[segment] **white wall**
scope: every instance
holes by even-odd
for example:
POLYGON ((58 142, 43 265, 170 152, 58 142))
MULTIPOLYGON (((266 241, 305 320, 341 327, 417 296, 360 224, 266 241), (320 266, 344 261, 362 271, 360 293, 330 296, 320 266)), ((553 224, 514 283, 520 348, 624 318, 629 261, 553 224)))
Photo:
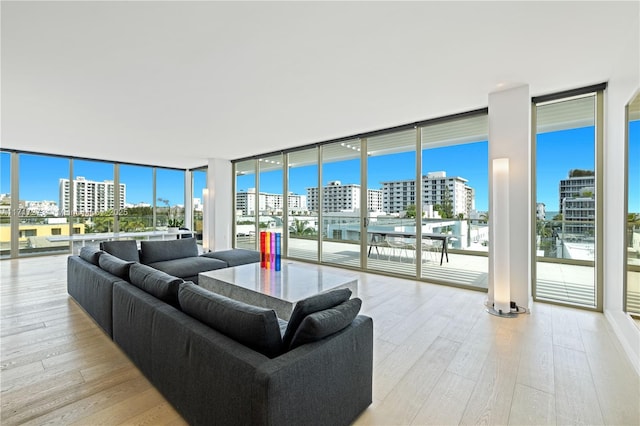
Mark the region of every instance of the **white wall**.
POLYGON ((613 64, 614 71, 609 79, 605 100, 604 191, 604 311, 606 316, 637 371, 640 375, 640 331, 629 316, 623 311, 623 286, 625 254, 624 241, 624 230, 626 214, 624 210, 624 165, 627 160, 624 155, 625 147, 625 107, 640 86, 640 17, 636 16, 635 34, 629 34, 627 46, 612 46, 621 51, 619 63, 613 64))

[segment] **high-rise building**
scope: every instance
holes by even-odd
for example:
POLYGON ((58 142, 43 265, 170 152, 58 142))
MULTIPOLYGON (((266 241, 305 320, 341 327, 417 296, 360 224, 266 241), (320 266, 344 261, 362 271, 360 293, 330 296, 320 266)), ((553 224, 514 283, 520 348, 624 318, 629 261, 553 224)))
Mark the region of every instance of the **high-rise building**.
MULTIPOLYGON (((323 187, 323 212, 337 212, 347 210, 355 210, 360 208, 360 185, 354 184, 342 185, 340 181, 332 181, 323 187)), ((368 211, 382 211, 382 191, 374 189, 367 189, 367 207, 368 211)), ((312 187, 307 188, 307 195, 309 210, 314 211, 318 211, 319 207, 319 193, 318 188, 312 187)))
MULTIPOLYGON (((63 178, 59 179, 59 203, 61 215, 72 214, 92 214, 115 209, 115 185, 113 181, 106 180, 102 182, 88 180, 83 177, 79 176, 73 180, 73 188, 71 188, 69 179, 63 178), (73 192, 73 207, 70 203, 72 190, 73 192)), ((126 197, 126 184, 120 182, 119 187, 119 209, 124 209, 126 197)))
MULTIPOLYGON (((282 194, 277 194, 260 192, 258 201, 260 213, 269 214, 277 213, 282 214, 284 203, 284 198, 282 194)), ((255 215, 256 192, 255 188, 248 188, 246 192, 236 192, 236 210, 241 211, 242 215, 255 215)), ((289 210, 299 211, 303 211, 307 210, 307 196, 290 193, 288 197, 288 206, 289 210)))
MULTIPOLYGON (((444 206, 447 202, 451 203, 453 217, 463 213, 467 218, 475 208, 475 190, 467 185, 468 180, 461 177, 447 177, 444 171, 430 172, 422 176, 423 204, 433 206, 437 205, 444 206)), ((415 180, 383 181, 383 212, 388 213, 396 213, 407 210, 408 206, 416 204, 416 187, 415 180)))
POLYGON ((589 171, 578 173, 571 171, 568 178, 560 180, 559 189, 559 203, 560 211, 563 216, 565 234, 577 234, 585 236, 593 236, 595 229, 595 214, 596 210, 595 199, 595 179, 593 172, 589 171))

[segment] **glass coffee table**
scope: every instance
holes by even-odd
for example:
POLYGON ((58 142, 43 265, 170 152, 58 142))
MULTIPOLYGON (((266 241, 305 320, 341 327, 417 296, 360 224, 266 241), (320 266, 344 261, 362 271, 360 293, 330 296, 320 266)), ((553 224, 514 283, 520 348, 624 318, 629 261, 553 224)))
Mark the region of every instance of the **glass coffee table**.
POLYGON ((281 271, 262 269, 259 263, 255 263, 200 273, 199 278, 199 286, 224 296, 256 306, 274 309, 278 317, 288 321, 296 302, 316 294, 339 288, 350 288, 353 296, 357 296, 358 281, 356 275, 348 272, 337 272, 324 266, 283 260, 281 271))

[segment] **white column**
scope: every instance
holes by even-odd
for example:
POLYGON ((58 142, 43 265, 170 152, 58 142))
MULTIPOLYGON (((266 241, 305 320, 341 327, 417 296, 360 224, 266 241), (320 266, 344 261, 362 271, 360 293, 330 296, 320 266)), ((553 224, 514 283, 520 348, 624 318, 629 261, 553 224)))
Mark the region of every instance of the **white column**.
POLYGON ((192 185, 193 173, 191 170, 185 171, 185 184, 184 188, 185 192, 184 209, 184 224, 183 226, 191 230, 194 230, 193 223, 193 189, 192 185))
POLYGON ((233 203, 232 184, 232 165, 229 160, 217 159, 208 159, 207 185, 208 195, 205 201, 206 211, 205 209, 206 220, 203 221, 203 237, 207 242, 209 251, 217 251, 230 249, 232 245, 232 226, 233 216, 232 207, 233 203))
POLYGON ((501 275, 507 275, 510 301, 514 301, 517 305, 529 309, 531 274, 531 171, 530 111, 531 105, 528 85, 520 85, 489 93, 489 153, 490 183, 489 187, 491 192, 489 210, 490 230, 488 302, 497 304, 504 301, 498 300, 498 292, 502 283, 501 275), (502 171, 506 184, 496 181, 496 171, 500 176, 500 170, 494 170, 501 162, 494 163, 494 159, 508 159, 508 169, 502 171), (495 190, 504 190, 507 196, 499 198, 508 204, 503 207, 496 205, 495 190))

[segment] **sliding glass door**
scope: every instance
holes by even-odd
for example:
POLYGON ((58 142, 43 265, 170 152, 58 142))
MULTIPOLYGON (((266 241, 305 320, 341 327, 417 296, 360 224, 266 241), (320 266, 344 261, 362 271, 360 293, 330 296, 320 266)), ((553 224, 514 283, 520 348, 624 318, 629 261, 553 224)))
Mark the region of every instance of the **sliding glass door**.
POLYGON ((416 128, 369 137, 366 141, 367 159, 367 204, 365 220, 367 245, 366 266, 370 270, 414 276, 416 272, 418 253, 421 247, 416 238, 416 213, 418 189, 415 184, 416 178, 416 128))
POLYGON ((601 141, 602 91, 570 97, 534 102, 535 142, 536 229, 535 236, 536 263, 534 289, 534 298, 594 308, 601 306, 598 260, 600 256, 602 198, 601 187, 601 141))
POLYGON ((360 176, 361 160, 361 144, 359 138, 325 145, 321 147, 322 158, 321 182, 319 187, 310 191, 309 197, 310 209, 314 210, 321 206, 321 232, 322 242, 321 261, 327 263, 334 263, 339 265, 360 268, 361 209, 360 202, 361 180, 360 176))
POLYGON ((288 209, 288 257, 306 260, 314 262, 318 261, 318 249, 319 225, 317 204, 311 207, 308 193, 318 189, 318 148, 309 149, 288 153, 288 175, 287 179, 288 185, 287 203, 288 209))
POLYGON ((432 123, 421 128, 421 167, 423 258, 421 277, 427 280, 461 286, 486 289, 488 284, 488 259, 489 229, 488 220, 490 213, 488 209, 488 120, 486 112, 432 123))

